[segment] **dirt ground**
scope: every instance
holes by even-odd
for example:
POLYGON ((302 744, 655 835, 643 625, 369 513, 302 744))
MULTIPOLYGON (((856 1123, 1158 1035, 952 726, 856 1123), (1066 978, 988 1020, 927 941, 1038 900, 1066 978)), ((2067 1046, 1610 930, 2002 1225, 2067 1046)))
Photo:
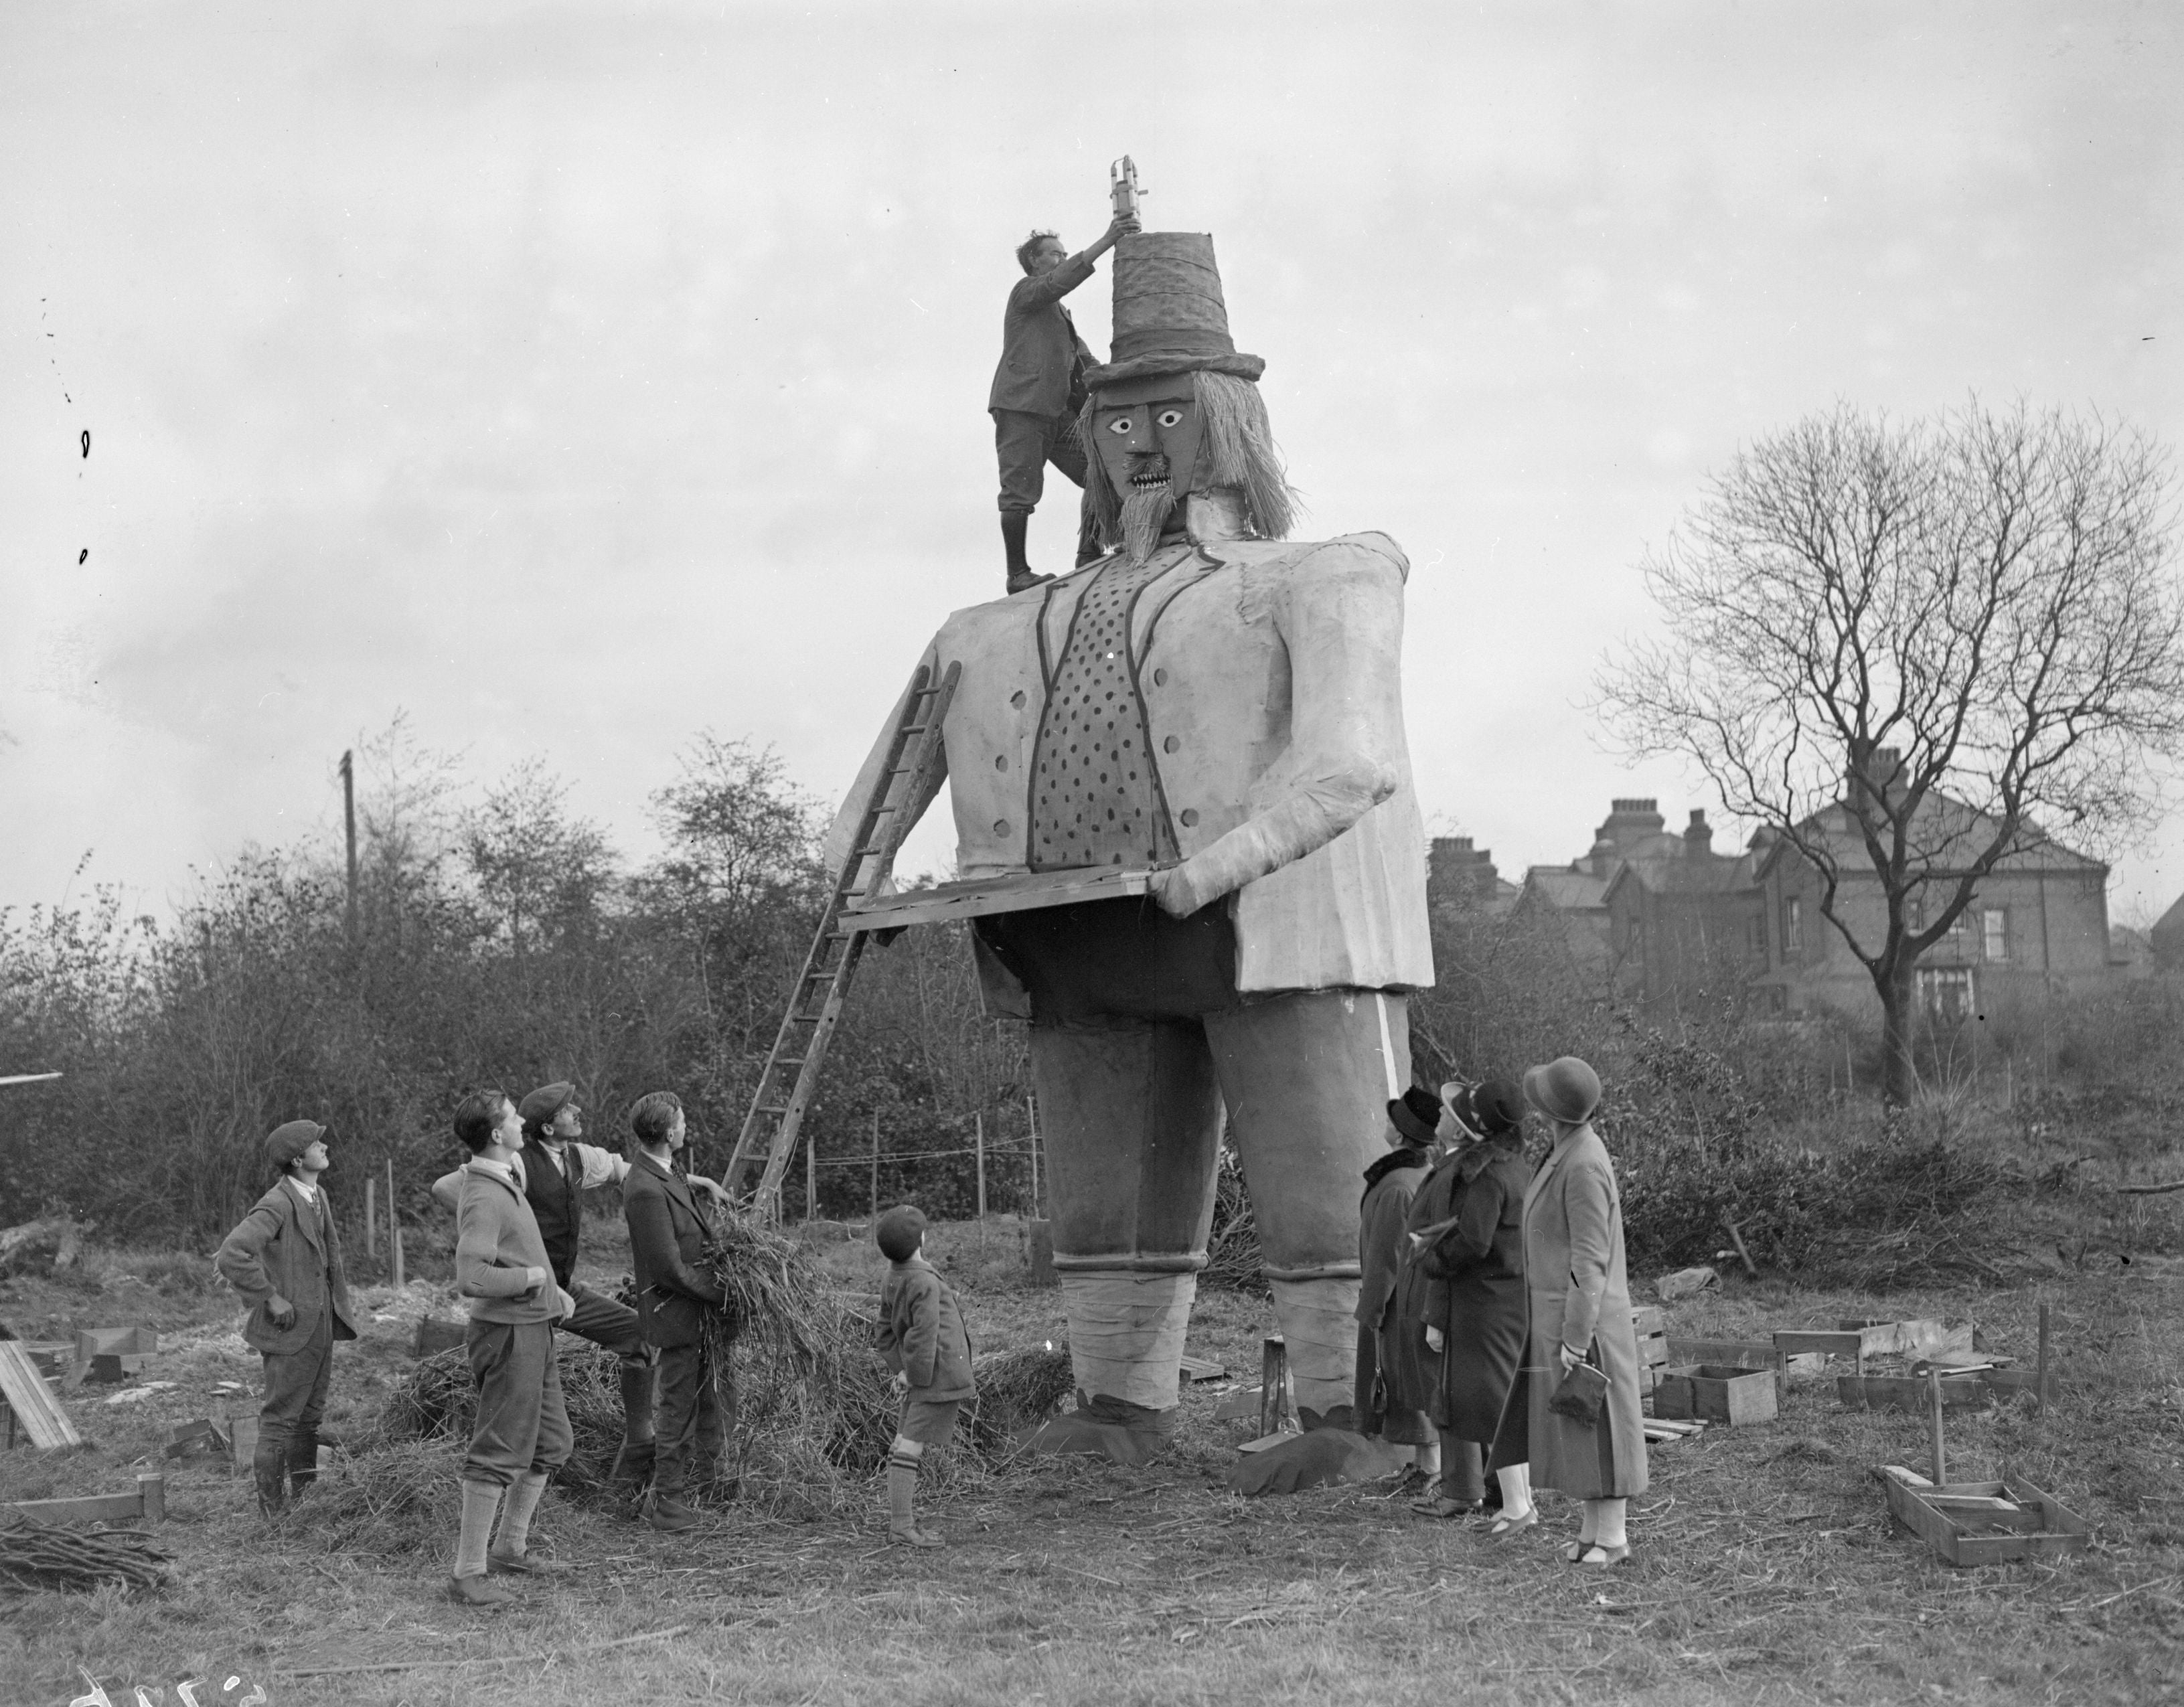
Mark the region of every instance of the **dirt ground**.
MULTIPOLYGON (((1856 1316, 1976 1319, 1993 1348, 2031 1358, 2036 1304, 2052 1304, 2059 1359, 2053 1417, 2020 1406, 1951 1415, 1952 1476, 2025 1476, 2098 1525, 2092 1551, 2057 1564, 1954 1571, 1890 1526, 1872 1466, 1925 1462, 1921 1419, 1845 1410, 1830 1378, 1797 1382, 1778 1420, 1655 1448, 1651 1492, 1634 1503, 1629 1564, 1584 1573, 1555 1556, 1575 1510, 1550 1495, 1541 1529, 1498 1543, 1475 1525, 1420 1519, 1376 1485, 1245 1501, 1217 1479, 1251 1429, 1212 1415, 1229 1382, 1191 1385, 1175 1447, 1138 1471, 1073 1459, 960 1474, 933 1510, 948 1549, 915 1555, 885 1546, 877 1483, 837 1513, 754 1503, 719 1508, 694 1534, 666 1538, 604 1508, 550 1494, 537 1542, 583 1570, 496 1615, 457 1607, 444 1593, 452 1532, 366 1552, 328 1531, 320 1494, 273 1526, 254 1515, 246 1483, 208 1464, 172 1468, 163 1541, 177 1556, 176 1580, 159 1593, 12 1594, 0 1603, 0 1701, 61 1707, 96 1679, 111 1701, 236 1703, 259 1688, 271 1704, 891 1703, 1506 1702, 2090 1702, 2176 1699, 2184 1637, 2184 1281, 2173 1260, 2113 1261, 2014 1291, 1869 1298, 1762 1282, 1675 1307, 1672 1332, 1730 1337, 1856 1316)), ((158 1456, 169 1425, 220 1410, 220 1382, 244 1390, 228 1409, 253 1410, 258 1360, 240 1342, 236 1304, 199 1256, 105 1254, 79 1277, 0 1284, 0 1318, 24 1338, 136 1321, 160 1329, 163 1349, 120 1397, 87 1387, 70 1400, 86 1449, 0 1456, 0 1499, 121 1489, 158 1456)), ((982 1350, 1061 1337, 1057 1295, 1024 1285, 1020 1227, 939 1231, 982 1350)), ((406 1296, 367 1286, 367 1335, 340 1350, 331 1432, 359 1433, 406 1366, 416 1315, 459 1313, 429 1248, 406 1296)), ((1249 1376, 1272 1316, 1258 1298, 1202 1293, 1189 1349, 1249 1376)), ((827 1264, 851 1287, 873 1271, 861 1249, 833 1250, 827 1264)), ((622 1264, 607 1220, 584 1272, 610 1277, 622 1264)))

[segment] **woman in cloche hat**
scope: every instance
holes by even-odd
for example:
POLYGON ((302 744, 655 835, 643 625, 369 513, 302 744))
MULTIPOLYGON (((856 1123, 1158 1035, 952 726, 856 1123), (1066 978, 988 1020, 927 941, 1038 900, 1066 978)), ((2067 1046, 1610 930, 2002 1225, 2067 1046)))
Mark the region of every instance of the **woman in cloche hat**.
POLYGON ((1513 1387, 1492 1450, 1495 1467, 1528 1459, 1532 1482, 1582 1501, 1580 1536, 1562 1550, 1565 1560, 1584 1565, 1607 1567, 1627 1558, 1626 1503, 1647 1487, 1638 1353, 1627 1280, 1619 1193, 1611 1159, 1591 1121, 1602 1095, 1598 1076, 1585 1062, 1568 1056, 1529 1070, 1522 1083, 1524 1099, 1553 1124, 1554 1146, 1526 1192, 1522 1212, 1529 1347, 1523 1378, 1513 1387), (1604 1402, 1591 1421, 1550 1410, 1549 1402, 1574 1366, 1589 1363, 1607 1377, 1604 1402))
MULTIPOLYGON (((1454 1136, 1448 1152, 1418 1189, 1411 1207, 1408 1243, 1415 1259, 1406 1276, 1404 1306, 1418 1318, 1424 1339, 1439 1360, 1429 1410, 1440 1436, 1440 1486, 1412 1507, 1424 1515, 1446 1518, 1480 1510, 1484 1503, 1483 1448, 1492 1441, 1524 1355, 1526 1304, 1521 1217, 1530 1170, 1524 1157, 1524 1100, 1518 1086, 1504 1079, 1474 1084, 1453 1081, 1440 1087, 1445 1126, 1454 1136)), ((1498 1537, 1537 1522, 1524 1462, 1498 1469, 1502 1506, 1490 1532, 1498 1537)))

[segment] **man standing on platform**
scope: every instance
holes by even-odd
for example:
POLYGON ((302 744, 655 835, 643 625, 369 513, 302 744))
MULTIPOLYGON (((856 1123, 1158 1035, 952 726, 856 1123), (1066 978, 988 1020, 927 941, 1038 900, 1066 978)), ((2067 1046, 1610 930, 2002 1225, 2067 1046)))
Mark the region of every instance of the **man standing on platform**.
MULTIPOLYGON (((1093 359, 1061 299, 1092 276, 1096 261, 1123 235, 1138 229, 1135 217, 1117 217, 1093 247, 1071 256, 1053 231, 1034 231, 1015 253, 1026 276, 1015 283, 1005 312, 1004 348, 989 392, 1000 479, 999 505, 1007 563, 1006 592, 1012 594, 1053 578, 1033 572, 1027 559, 1027 525, 1043 493, 1044 469, 1050 461, 1080 489, 1085 485, 1085 453, 1078 436, 1076 417, 1085 399, 1084 375, 1093 359)), ((1098 553, 1080 525, 1078 563, 1098 553)))
POLYGON ((332 1209, 319 1180, 329 1165, 325 1126, 303 1119, 281 1125, 265 1140, 265 1155, 281 1177, 224 1241, 214 1260, 220 1271, 252 1307, 243 1336, 265 1358, 265 1384, 254 1472, 259 1507, 269 1517, 281 1510, 291 1485, 299 1493, 316 1479, 319 1423, 326 1402, 334 1340, 357 1337, 332 1209))
MULTIPOLYGON (((653 1354, 644 1343, 637 1312, 573 1278, 582 1232, 583 1193, 625 1180, 632 1169, 629 1160, 577 1140, 582 1132, 582 1110, 573 1084, 560 1081, 532 1091, 519 1104, 525 1148, 511 1159, 511 1170, 532 1210, 549 1254, 555 1283, 575 1300, 575 1314, 560 1323, 560 1327, 615 1353, 621 1360, 620 1382, 625 1415, 625 1436, 611 1472, 610 1482, 632 1495, 641 1493, 652 1475, 655 1449, 653 1354)), ((458 1200, 461 1176, 460 1169, 434 1182, 435 1197, 452 1208, 458 1200)), ((694 1187, 724 1197, 711 1181, 695 1179, 694 1187)))

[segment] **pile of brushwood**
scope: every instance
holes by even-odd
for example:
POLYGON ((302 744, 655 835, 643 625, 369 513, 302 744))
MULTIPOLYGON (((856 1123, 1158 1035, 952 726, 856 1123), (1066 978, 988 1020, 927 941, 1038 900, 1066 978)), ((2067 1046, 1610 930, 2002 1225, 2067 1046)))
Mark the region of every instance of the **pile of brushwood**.
POLYGON ((126 1590, 159 1587, 171 1574, 170 1557, 144 1532, 125 1529, 76 1531, 17 1515, 0 1530, 0 1582, 17 1588, 91 1589, 111 1584, 126 1590))
MULTIPOLYGON (((886 1369, 872 1348, 873 1319, 834 1290, 798 1243, 734 1214, 719 1215, 709 1267, 727 1296, 724 1309, 707 1313, 717 1393, 729 1422, 728 1466, 742 1498, 791 1515, 833 1511, 869 1497, 862 1484, 884 1465, 900 1410, 886 1369)), ((475 1416, 476 1386, 460 1347, 420 1361, 386 1405, 377 1425, 319 1491, 320 1525, 352 1547, 388 1552, 443 1543, 458 1514, 458 1465, 475 1416)), ((993 1473, 1013 1454, 1018 1435, 1050 1414, 1072 1389, 1067 1349, 1043 1346, 983 1354, 973 1364, 978 1393, 953 1450, 937 1466, 943 1482, 993 1473)), ((624 1431, 616 1357, 604 1349, 565 1336, 558 1351, 560 1381, 576 1444, 558 1482, 579 1495, 602 1493, 624 1431)))

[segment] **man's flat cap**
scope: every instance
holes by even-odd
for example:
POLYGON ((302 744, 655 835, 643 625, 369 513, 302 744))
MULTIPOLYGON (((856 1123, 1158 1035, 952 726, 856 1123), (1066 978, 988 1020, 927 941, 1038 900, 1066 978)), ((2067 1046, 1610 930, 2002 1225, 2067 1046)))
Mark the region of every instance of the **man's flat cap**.
POLYGON ((269 1165, 281 1170, 303 1155, 328 1129, 324 1126, 305 1119, 286 1122, 270 1133, 265 1143, 265 1154, 269 1165))
POLYGON ((525 1122, 543 1126, 550 1122, 564 1106, 577 1099, 575 1087, 568 1081, 557 1081, 534 1090, 523 1098, 518 1106, 521 1117, 525 1122))

